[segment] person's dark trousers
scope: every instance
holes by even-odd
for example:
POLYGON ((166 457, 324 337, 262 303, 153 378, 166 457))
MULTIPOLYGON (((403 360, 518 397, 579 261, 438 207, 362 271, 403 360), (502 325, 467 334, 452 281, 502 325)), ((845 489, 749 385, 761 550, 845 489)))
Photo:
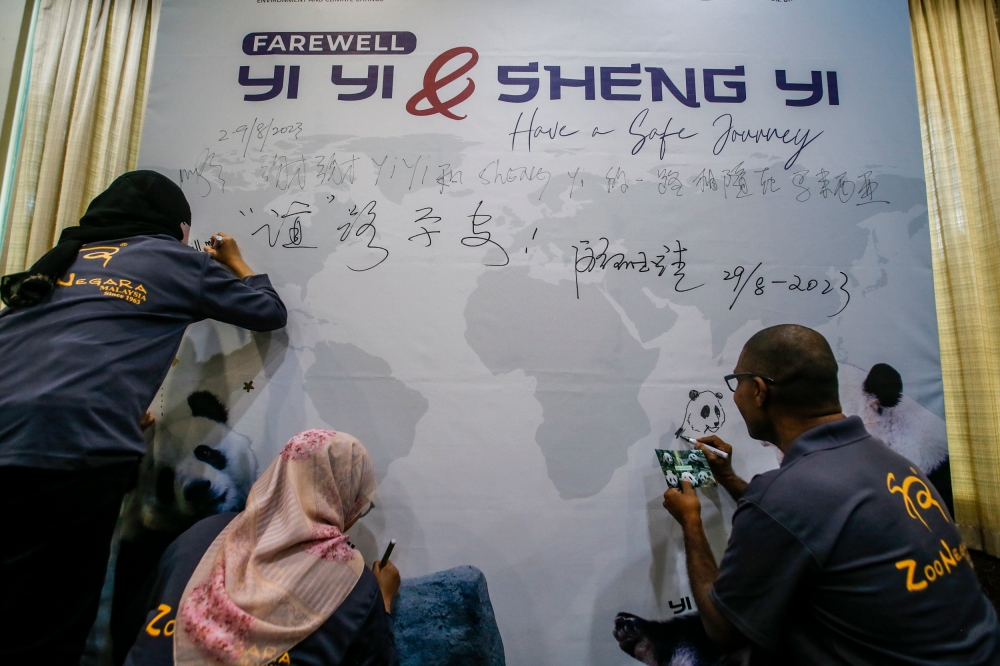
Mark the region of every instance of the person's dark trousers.
POLYGON ((0 466, 0 663, 69 665, 78 666, 89 631, 96 617, 112 539, 124 494, 134 485, 137 463, 121 463, 92 469, 72 471, 0 466))
POLYGON ((141 534, 134 540, 120 542, 115 568, 114 589, 110 627, 112 639, 112 665, 121 666, 146 620, 148 599, 160 558, 173 541, 179 536, 181 532, 167 532, 149 531, 141 534))

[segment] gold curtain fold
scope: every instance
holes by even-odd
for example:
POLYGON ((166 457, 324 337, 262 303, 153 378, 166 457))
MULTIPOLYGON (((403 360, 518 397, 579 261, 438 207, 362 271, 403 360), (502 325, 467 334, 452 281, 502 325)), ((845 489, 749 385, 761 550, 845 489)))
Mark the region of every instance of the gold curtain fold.
POLYGON ((53 246, 63 228, 76 224, 92 198, 105 189, 117 175, 134 168, 137 159, 152 56, 161 0, 43 0, 37 20, 24 124, 8 222, 9 229, 3 273, 22 271, 53 246))
POLYGON ((956 521, 968 545, 1000 557, 1000 232, 1000 50, 994 0, 909 0, 925 165, 946 414, 956 521))

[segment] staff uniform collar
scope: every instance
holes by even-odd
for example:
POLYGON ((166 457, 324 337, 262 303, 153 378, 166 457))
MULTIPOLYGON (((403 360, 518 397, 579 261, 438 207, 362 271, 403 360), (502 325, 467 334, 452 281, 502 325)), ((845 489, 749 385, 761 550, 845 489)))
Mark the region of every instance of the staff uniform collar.
POLYGON ((814 452, 832 449, 851 444, 871 436, 866 429, 862 420, 859 416, 850 416, 843 419, 824 424, 808 430, 799 435, 794 441, 784 458, 780 466, 785 467, 797 459, 814 452))

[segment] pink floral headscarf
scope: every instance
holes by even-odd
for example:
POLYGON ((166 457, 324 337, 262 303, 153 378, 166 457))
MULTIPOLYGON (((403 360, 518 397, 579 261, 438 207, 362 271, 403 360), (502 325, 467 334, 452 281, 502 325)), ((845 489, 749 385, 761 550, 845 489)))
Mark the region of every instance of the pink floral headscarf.
POLYGON ((376 486, 371 460, 362 444, 350 435, 326 430, 309 430, 294 436, 251 489, 246 508, 216 538, 203 557, 182 594, 174 639, 174 661, 176 665, 221 663, 242 666, 258 666, 279 657, 322 625, 338 608, 357 583, 365 565, 360 554, 351 548, 343 531, 368 506, 376 486))

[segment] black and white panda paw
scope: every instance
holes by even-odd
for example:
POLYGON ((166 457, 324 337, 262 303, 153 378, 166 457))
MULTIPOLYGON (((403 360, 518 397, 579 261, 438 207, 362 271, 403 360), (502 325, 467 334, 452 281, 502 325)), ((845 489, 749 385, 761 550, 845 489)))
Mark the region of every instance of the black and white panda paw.
POLYGON ((655 643, 649 631, 649 622, 637 616, 623 612, 616 615, 613 633, 622 651, 648 666, 661 666, 662 662, 658 660, 655 643))

